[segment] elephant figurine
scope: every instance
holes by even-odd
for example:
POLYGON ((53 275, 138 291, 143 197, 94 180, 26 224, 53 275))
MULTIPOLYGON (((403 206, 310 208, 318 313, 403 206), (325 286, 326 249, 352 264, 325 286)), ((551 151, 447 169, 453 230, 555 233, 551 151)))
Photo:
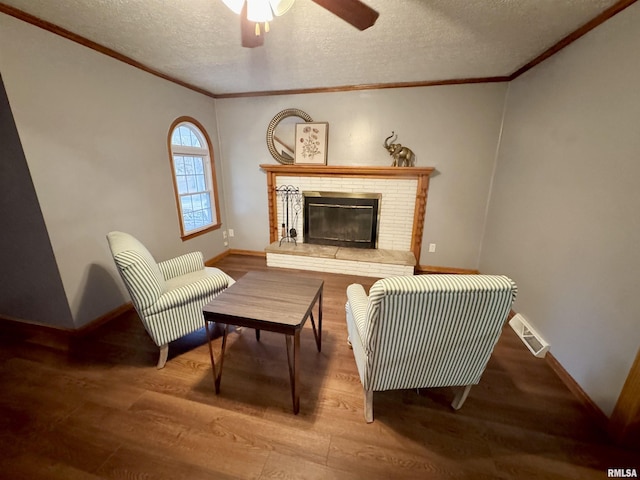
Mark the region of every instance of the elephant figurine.
POLYGON ((394 141, 398 138, 393 130, 391 135, 385 139, 383 146, 393 158, 392 166, 405 166, 410 167, 415 165, 415 155, 413 151, 407 147, 405 147, 400 144, 392 143, 388 143, 391 138, 395 136, 394 141))

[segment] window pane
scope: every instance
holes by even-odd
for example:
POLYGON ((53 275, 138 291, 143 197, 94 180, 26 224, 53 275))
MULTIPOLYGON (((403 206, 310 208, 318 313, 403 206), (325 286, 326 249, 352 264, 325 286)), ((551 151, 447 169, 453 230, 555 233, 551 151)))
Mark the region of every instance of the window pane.
POLYGON ((185 176, 177 176, 176 181, 177 179, 178 193, 180 195, 187 193, 188 193, 187 183, 186 178, 185 176))
POLYGON ((195 173, 198 174, 204 174, 203 161, 202 157, 193 157, 194 163, 195 173))
POLYGON ((190 146, 197 147, 201 147, 200 140, 199 142, 198 138, 192 130, 190 130, 190 146))
POLYGON ((192 230, 197 227, 194 221, 193 212, 192 201, 191 197, 187 195, 188 196, 181 197, 181 201, 183 214, 183 219, 184 229, 187 231, 192 230))
POLYGON ((191 193, 197 192, 197 186, 196 177, 192 175, 188 175, 187 177, 186 175, 187 183, 187 190, 190 194, 191 193))
POLYGON ((203 193, 202 195, 201 193, 203 208, 207 210, 211 210, 210 194, 208 193, 203 193))
POLYGON ((176 175, 183 175, 184 173, 184 157, 179 155, 174 155, 174 163, 176 175))
POLYGON ((181 197, 181 201, 182 211, 184 215, 185 215, 193 210, 191 197, 188 195, 181 197))
POLYGON ((203 208, 200 196, 199 194, 195 194, 197 195, 192 195, 192 203, 194 211, 196 210, 200 210, 203 208))
POLYGON ((206 209, 204 210, 203 211, 203 218, 204 224, 208 224, 212 223, 211 215, 211 211, 210 209, 206 209))
POLYGON ((195 173, 194 168, 194 158, 192 157, 184 157, 185 174, 191 174, 195 173))
POLYGON ((190 141, 191 132, 190 129, 185 126, 181 126, 180 128, 179 126, 180 138, 180 145, 184 145, 189 146, 191 142, 190 141))
POLYGON ((197 183, 197 191, 201 192, 204 191, 205 191, 205 179, 204 175, 199 175, 196 177, 197 183))
POLYGON ((200 210, 194 213, 194 223, 196 229, 205 225, 204 219, 202 214, 202 210, 200 210))

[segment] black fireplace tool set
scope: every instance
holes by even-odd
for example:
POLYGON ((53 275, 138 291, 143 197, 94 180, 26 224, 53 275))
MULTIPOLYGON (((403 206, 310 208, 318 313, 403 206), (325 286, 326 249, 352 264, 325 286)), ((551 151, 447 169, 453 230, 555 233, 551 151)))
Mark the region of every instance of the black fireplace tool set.
POLYGON ((276 195, 281 198, 283 220, 281 226, 281 236, 279 246, 283 241, 292 242, 297 246, 297 231, 295 227, 298 222, 299 214, 301 210, 301 194, 298 188, 290 185, 276 187, 276 195))

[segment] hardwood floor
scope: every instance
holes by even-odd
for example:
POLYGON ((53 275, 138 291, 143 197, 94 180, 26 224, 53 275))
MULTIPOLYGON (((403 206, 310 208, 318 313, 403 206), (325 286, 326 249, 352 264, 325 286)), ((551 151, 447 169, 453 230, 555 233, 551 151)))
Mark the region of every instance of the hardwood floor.
MULTIPOLYGON (((347 284, 362 283, 368 289, 375 279, 301 271, 299 275, 320 277, 325 280, 322 354, 316 351, 310 324, 301 335, 300 414, 292 415, 284 336, 264 331, 258 344, 253 331, 243 330, 229 335, 220 395, 216 397, 204 330, 171 344, 166 368, 156 370, 157 351, 134 313, 127 313, 81 338, 66 338, 62 333, 0 323, 0 478, 17 479, 288 479, 577 479, 606 479, 608 468, 640 468, 636 453, 615 447, 590 419, 573 396, 544 361, 533 357, 507 326, 479 385, 475 386, 460 411, 450 409, 453 389, 381 392, 374 395, 375 423, 366 424, 363 417, 363 395, 352 353, 347 345, 344 312, 347 284)), ((249 270, 267 269, 264 258, 231 255, 216 265, 237 279, 249 270)), ((220 337, 213 344, 217 353, 220 349, 220 337)))

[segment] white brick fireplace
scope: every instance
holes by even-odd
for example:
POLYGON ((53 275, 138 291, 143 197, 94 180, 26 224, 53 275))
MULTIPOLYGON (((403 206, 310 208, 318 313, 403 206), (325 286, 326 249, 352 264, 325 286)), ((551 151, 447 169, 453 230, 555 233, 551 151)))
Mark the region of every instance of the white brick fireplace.
POLYGON ((412 275, 415 264, 419 260, 428 186, 428 178, 433 168, 403 167, 344 167, 277 165, 260 165, 266 171, 269 200, 270 232, 270 244, 267 248, 267 264, 271 266, 379 277, 394 275, 412 275), (281 226, 285 217, 285 208, 276 193, 277 188, 288 186, 295 188, 300 192, 313 191, 353 193, 373 193, 381 195, 379 217, 377 249, 354 249, 304 244, 302 208, 296 216, 289 212, 289 228, 294 227, 298 233, 297 245, 287 241, 281 242, 281 226))

